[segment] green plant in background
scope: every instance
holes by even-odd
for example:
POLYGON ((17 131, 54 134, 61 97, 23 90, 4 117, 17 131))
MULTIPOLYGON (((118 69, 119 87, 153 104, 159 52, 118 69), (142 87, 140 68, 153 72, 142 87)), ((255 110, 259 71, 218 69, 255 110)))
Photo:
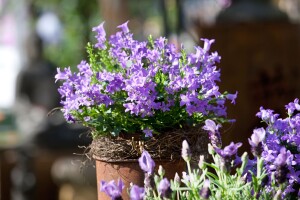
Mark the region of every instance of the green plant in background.
POLYGON ((87 2, 83 0, 52 0, 48 1, 38 0, 32 0, 32 14, 35 22, 42 13, 50 11, 55 13, 61 21, 63 30, 63 37, 59 43, 51 44, 44 45, 44 54, 45 58, 53 62, 58 66, 75 66, 79 62, 81 58, 86 56, 85 46, 87 42, 91 40, 92 36, 89 30, 93 27, 100 16, 98 1, 94 0, 87 2))
MULTIPOLYGON (((71 66, 72 69, 77 70, 74 66, 81 61, 79 59, 87 56, 85 49, 87 42, 94 40, 93 35, 89 30, 96 25, 101 17, 100 7, 102 6, 98 0, 90 0, 88 3, 84 0, 51 0, 47 1, 41 0, 32 0, 32 11, 31 9, 34 23, 43 12, 53 12, 58 16, 61 21, 63 29, 63 36, 60 42, 56 44, 48 44, 44 46, 44 54, 45 58, 51 61, 60 67, 65 66, 71 66)), ((127 0, 129 14, 131 17, 132 21, 139 21, 138 27, 132 26, 133 30, 136 34, 137 39, 144 39, 143 30, 143 23, 148 20, 157 23, 159 27, 162 26, 161 11, 158 9, 159 5, 159 1, 146 0, 138 3, 134 0, 127 0)))

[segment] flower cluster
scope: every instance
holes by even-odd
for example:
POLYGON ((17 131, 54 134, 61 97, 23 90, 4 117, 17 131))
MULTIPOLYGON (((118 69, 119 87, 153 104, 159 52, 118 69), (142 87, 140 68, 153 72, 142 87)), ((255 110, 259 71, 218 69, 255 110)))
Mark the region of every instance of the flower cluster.
POLYGON ((220 93, 217 83, 220 79, 220 71, 215 64, 220 62, 220 57, 217 52, 210 52, 210 48, 214 40, 202 39, 204 47, 197 46, 194 53, 187 54, 183 46, 178 50, 163 37, 154 39, 150 35, 147 41, 136 41, 129 30, 126 23, 117 27, 121 30, 107 39, 103 23, 92 29, 96 34, 96 45, 88 44, 87 49, 89 56, 89 61, 82 61, 77 67, 79 72, 72 72, 69 67, 58 71, 55 78, 62 81, 59 91, 61 96, 62 110, 66 119, 70 122, 78 121, 103 135, 117 136, 120 132, 127 133, 140 133, 146 137, 151 137, 153 133, 158 133, 171 128, 179 128, 187 124, 192 125, 198 124, 209 118, 224 122, 226 115, 225 101, 229 100, 234 104, 237 94, 220 93))
POLYGON ((266 169, 269 176, 269 184, 272 185, 271 181, 276 182, 272 184, 282 184, 288 178, 288 184, 285 190, 282 191, 284 196, 289 195, 294 195, 300 194, 299 188, 300 186, 300 111, 299 99, 296 99, 292 102, 291 102, 285 106, 288 116, 285 118, 280 118, 279 114, 274 113, 274 111, 269 109, 260 108, 260 112, 257 113, 257 116, 262 119, 262 121, 266 123, 267 127, 258 129, 258 132, 261 132, 260 136, 265 134, 266 138, 259 152, 262 152, 262 157, 264 160, 266 169))

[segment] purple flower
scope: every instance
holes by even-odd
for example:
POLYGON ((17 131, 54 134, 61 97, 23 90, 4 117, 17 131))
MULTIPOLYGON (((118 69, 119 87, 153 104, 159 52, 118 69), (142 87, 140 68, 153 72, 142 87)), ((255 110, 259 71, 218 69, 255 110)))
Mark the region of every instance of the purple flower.
POLYGON ((203 186, 201 190, 199 191, 199 195, 204 199, 209 199, 209 198, 211 194, 211 192, 209 188, 210 186, 210 181, 207 179, 206 179, 203 184, 203 186))
POLYGON ((215 42, 215 41, 213 38, 212 40, 206 39, 202 39, 200 40, 204 41, 204 47, 203 48, 204 52, 208 52, 210 50, 211 44, 215 42))
POLYGON ((120 178, 117 183, 116 185, 114 180, 113 180, 109 182, 101 181, 100 186, 100 191, 105 192, 112 200, 116 200, 120 198, 122 193, 123 188, 124 190, 124 185, 120 178))
POLYGON ((216 151, 221 157, 226 158, 231 158, 231 157, 236 155, 237 153, 238 148, 242 146, 242 142, 241 144, 240 142, 235 144, 232 142, 231 141, 230 145, 226 146, 223 150, 218 148, 215 148, 216 151))
POLYGON ((116 27, 119 28, 125 33, 128 33, 129 32, 128 23, 130 21, 126 21, 126 22, 116 27))
POLYGON ((154 166, 155 168, 155 163, 148 152, 145 150, 144 150, 140 158, 138 159, 139 163, 139 164, 141 168, 144 172, 149 174, 153 174, 154 166))
POLYGON ((164 37, 160 37, 156 39, 154 43, 155 43, 155 46, 159 49, 163 49, 166 43, 166 38, 164 37))
POLYGON ((91 77, 92 75, 92 71, 89 65, 86 61, 83 60, 77 67, 80 73, 82 73, 83 76, 87 77, 91 77))
POLYGON ((55 82, 57 82, 59 80, 66 80, 70 78, 72 74, 71 73, 70 67, 66 68, 65 68, 63 72, 59 69, 61 68, 57 68, 57 74, 55 76, 55 80, 56 78, 55 82))
POLYGON ((274 123, 277 118, 278 118, 278 114, 273 114, 274 111, 269 109, 265 109, 262 107, 260 107, 260 112, 259 112, 255 115, 261 118, 261 119, 267 123, 274 123))
POLYGON ((288 112, 288 113, 290 116, 293 115, 293 114, 295 110, 300 111, 299 99, 296 98, 294 101, 295 102, 291 102, 287 105, 285 107, 288 112))
POLYGON ((205 121, 205 126, 203 126, 203 129, 208 131, 214 134, 217 132, 218 132, 218 131, 221 126, 220 124, 216 125, 216 123, 212 120, 208 119, 206 120, 205 121))
POLYGON ((249 143, 251 146, 251 150, 254 156, 260 156, 263 150, 262 142, 264 141, 266 134, 265 129, 263 128, 257 128, 259 129, 254 129, 252 136, 251 134, 251 139, 248 139, 249 143))
POLYGON ((170 183, 167 178, 165 178, 161 180, 158 186, 158 191, 161 197, 164 198, 169 198, 171 195, 172 191, 170 187, 170 183))
POLYGON ((275 174, 275 178, 278 183, 280 184, 286 182, 287 178, 287 176, 288 172, 289 172, 287 163, 288 159, 288 155, 286 150, 283 146, 283 148, 281 148, 280 153, 275 160, 274 164, 276 168, 275 174))
POLYGON ((148 128, 142 131, 145 133, 145 137, 153 137, 153 133, 152 135, 153 130, 152 130, 148 128))
POLYGON ((145 192, 144 188, 136 186, 137 185, 133 185, 130 191, 130 199, 133 200, 143 200, 145 193, 145 192))
POLYGON ((98 34, 94 37, 97 39, 97 43, 96 43, 95 47, 104 49, 105 48, 106 34, 105 30, 104 29, 104 22, 103 22, 98 26, 93 28, 92 30, 98 34))
POLYGON ((186 95, 182 94, 180 95, 181 101, 180 102, 180 106, 186 105, 190 105, 192 101, 191 97, 190 97, 186 95))
POLYGON ((84 121, 86 121, 86 122, 90 121, 91 117, 90 116, 86 116, 85 118, 84 116, 84 121))
POLYGON ((234 144, 235 143, 231 142, 230 145, 227 146, 223 149, 222 149, 215 147, 216 154, 217 153, 220 157, 220 166, 223 171, 225 171, 229 172, 231 168, 231 164, 233 160, 235 163, 233 164, 238 164, 236 158, 238 148, 242 146, 242 143, 238 143, 234 144))
MULTIPOLYGON (((279 118, 279 114, 274 114, 274 111, 267 109, 260 108, 260 112, 256 115, 261 118, 267 123, 266 132, 266 138, 264 143, 263 141, 263 149, 262 156, 265 162, 264 165, 269 175, 274 173, 275 177, 275 181, 280 184, 287 182, 289 183, 287 187, 283 192, 283 196, 289 195, 291 193, 296 194, 293 188, 297 187, 297 184, 299 184, 299 177, 300 173, 299 168, 299 160, 298 156, 300 151, 299 144, 300 146, 300 120, 298 112, 300 108, 298 99, 296 99, 292 102, 291 102, 285 106, 289 117, 283 118, 279 118)), ((269 178, 271 179, 271 175, 269 178)))
POLYGON ((220 124, 216 125, 216 123, 212 120, 208 119, 206 120, 205 121, 205 126, 203 126, 203 129, 208 131, 210 140, 213 147, 220 147, 222 146, 222 142, 220 132, 219 134, 219 129, 221 126, 220 124))
POLYGON ((237 97, 238 92, 234 93, 236 94, 227 94, 226 97, 228 100, 231 100, 231 103, 234 104, 235 104, 235 101, 237 97))

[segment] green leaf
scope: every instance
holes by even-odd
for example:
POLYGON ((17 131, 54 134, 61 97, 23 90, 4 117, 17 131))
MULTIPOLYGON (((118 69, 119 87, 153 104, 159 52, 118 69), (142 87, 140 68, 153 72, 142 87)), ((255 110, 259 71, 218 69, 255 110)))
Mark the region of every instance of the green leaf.
POLYGON ((111 134, 116 137, 117 136, 118 136, 121 130, 121 127, 115 127, 113 131, 112 130, 111 134))

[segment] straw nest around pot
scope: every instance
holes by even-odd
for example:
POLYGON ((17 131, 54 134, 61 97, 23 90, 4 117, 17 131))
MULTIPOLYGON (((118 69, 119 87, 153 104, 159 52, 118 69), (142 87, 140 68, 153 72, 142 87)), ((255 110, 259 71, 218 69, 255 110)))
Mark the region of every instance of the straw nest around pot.
POLYGON ((121 161, 131 159, 135 159, 139 158, 143 150, 147 150, 153 159, 160 160, 177 160, 181 158, 181 149, 183 140, 187 140, 189 144, 191 150, 192 156, 192 160, 198 161, 200 155, 204 155, 207 159, 208 155, 207 149, 209 141, 208 134, 203 131, 201 127, 191 127, 193 128, 178 129, 160 134, 148 139, 148 140, 138 140, 133 133, 131 139, 122 137, 99 137, 95 138, 89 147, 89 155, 99 160, 110 162, 121 161))

